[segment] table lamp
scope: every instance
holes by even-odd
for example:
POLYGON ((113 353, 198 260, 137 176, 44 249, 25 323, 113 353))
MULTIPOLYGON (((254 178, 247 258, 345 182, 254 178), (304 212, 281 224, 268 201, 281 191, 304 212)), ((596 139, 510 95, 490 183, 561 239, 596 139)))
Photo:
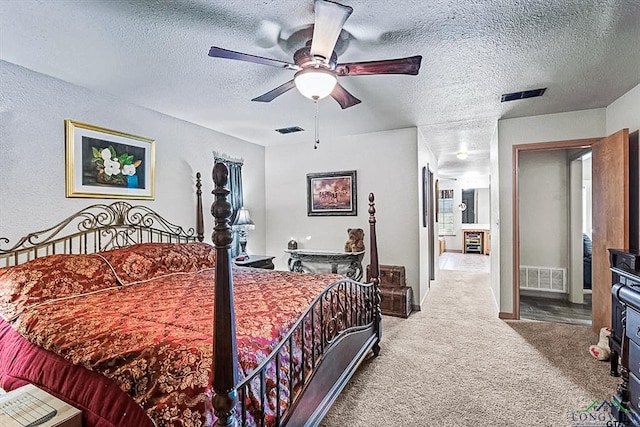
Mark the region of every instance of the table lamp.
POLYGON ((255 225, 250 216, 249 211, 245 207, 241 207, 238 211, 235 220, 233 221, 232 228, 234 231, 238 231, 239 241, 241 249, 241 253, 237 256, 240 257, 249 258, 246 252, 247 236, 249 230, 255 229, 255 225))

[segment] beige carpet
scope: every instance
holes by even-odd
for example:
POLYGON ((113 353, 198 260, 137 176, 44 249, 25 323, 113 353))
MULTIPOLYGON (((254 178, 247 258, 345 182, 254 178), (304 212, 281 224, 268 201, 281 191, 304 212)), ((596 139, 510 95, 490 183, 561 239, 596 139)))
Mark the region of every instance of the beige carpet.
POLYGON ((328 427, 387 426, 574 426, 572 418, 578 410, 587 408, 594 400, 609 401, 619 380, 608 375, 608 363, 596 361, 588 352, 588 346, 597 342, 597 335, 588 327, 532 321, 505 322, 498 319, 490 292, 488 274, 443 270, 427 298, 423 311, 413 314, 408 320, 384 316, 380 357, 366 359, 321 424, 328 427))

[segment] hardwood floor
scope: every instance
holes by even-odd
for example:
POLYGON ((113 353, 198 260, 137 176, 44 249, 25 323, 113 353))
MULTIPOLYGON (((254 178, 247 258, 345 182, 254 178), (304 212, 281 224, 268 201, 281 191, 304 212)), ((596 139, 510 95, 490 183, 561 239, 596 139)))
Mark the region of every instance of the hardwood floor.
POLYGON ((592 322, 591 299, 591 295, 586 293, 584 304, 576 304, 563 300, 523 295, 520 296, 520 315, 521 319, 526 319, 591 326, 592 322))

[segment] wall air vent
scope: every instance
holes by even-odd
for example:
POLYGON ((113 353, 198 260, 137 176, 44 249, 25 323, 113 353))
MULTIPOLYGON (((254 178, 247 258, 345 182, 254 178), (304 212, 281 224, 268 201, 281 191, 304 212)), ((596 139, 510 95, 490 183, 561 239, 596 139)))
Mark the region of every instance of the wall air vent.
POLYGON ((519 273, 520 281, 520 288, 554 292, 567 293, 566 269, 564 268, 529 266, 521 265, 519 273))
POLYGON ((506 102, 516 100, 529 98, 542 96, 545 92, 547 88, 538 88, 540 89, 526 90, 528 91, 515 92, 501 95, 501 102, 506 102))
POLYGON ((282 134, 287 134, 297 132, 304 131, 304 129, 298 126, 291 126, 293 127, 288 127, 284 128, 276 129, 276 131, 282 134))

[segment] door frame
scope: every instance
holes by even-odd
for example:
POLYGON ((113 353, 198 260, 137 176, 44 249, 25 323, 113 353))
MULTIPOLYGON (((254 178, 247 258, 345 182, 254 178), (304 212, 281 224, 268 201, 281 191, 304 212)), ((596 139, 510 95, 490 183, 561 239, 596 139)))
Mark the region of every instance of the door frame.
POLYGON ((425 208, 427 210, 428 224, 429 258, 429 289, 431 281, 435 280, 437 258, 436 253, 436 233, 435 229, 436 225, 435 210, 435 203, 434 193, 435 179, 434 172, 430 169, 430 165, 427 163, 426 170, 426 183, 427 187, 425 197, 427 198, 425 208))
POLYGON ((547 142, 534 143, 515 145, 512 148, 512 201, 513 223, 513 245, 512 249, 513 255, 513 310, 510 316, 506 313, 501 313, 500 317, 504 319, 520 320, 520 288, 519 277, 520 255, 519 251, 520 245, 519 202, 519 190, 518 186, 519 172, 519 156, 521 152, 572 149, 576 149, 580 148, 584 149, 591 148, 591 146, 603 138, 593 138, 577 139, 547 142))
MULTIPOLYGON (((584 304, 584 284, 585 280, 584 273, 584 205, 583 193, 584 183, 584 163, 582 158, 588 150, 584 150, 576 155, 569 157, 569 171, 568 187, 569 195, 568 199, 569 213, 569 225, 568 229, 569 233, 568 245, 569 255, 569 277, 570 279, 568 300, 572 303, 584 304)), ((593 206, 593 201, 591 201, 591 210, 593 206)))

